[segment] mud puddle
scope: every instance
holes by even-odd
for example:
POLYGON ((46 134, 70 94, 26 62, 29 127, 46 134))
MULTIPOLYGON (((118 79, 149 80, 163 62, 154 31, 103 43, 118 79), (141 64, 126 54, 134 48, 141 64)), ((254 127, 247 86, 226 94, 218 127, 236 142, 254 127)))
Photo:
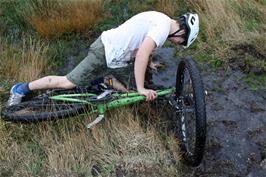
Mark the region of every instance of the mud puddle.
POLYGON ((245 75, 239 71, 212 71, 207 67, 202 74, 205 86, 205 89, 209 91, 206 101, 207 105, 206 109, 207 113, 208 131, 205 157, 201 166, 192 170, 194 172, 186 176, 232 176, 265 177, 266 171, 266 107, 265 90, 262 90, 257 92, 251 91, 245 83, 240 79, 245 75))
MULTIPOLYGON (((207 139, 204 159, 201 165, 196 168, 187 168, 184 172, 184 176, 189 177, 194 177, 198 176, 205 177, 266 177, 266 89, 258 91, 251 91, 247 85, 241 80, 245 76, 240 70, 213 70, 206 66, 202 66, 201 71, 205 87, 208 92, 206 99, 207 123, 207 139)), ((157 52, 154 58, 164 59, 169 67, 169 70, 160 72, 153 74, 152 79, 157 85, 169 86, 174 85, 176 68, 178 62, 173 57, 173 49, 165 48, 157 52)))

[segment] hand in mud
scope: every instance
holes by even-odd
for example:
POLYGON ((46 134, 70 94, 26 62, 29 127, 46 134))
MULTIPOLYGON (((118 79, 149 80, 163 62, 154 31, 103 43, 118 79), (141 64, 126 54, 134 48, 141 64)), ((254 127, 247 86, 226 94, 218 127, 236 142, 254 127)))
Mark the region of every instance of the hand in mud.
POLYGON ((149 66, 149 68, 154 69, 152 70, 158 71, 158 69, 163 67, 165 65, 163 63, 150 61, 149 66))

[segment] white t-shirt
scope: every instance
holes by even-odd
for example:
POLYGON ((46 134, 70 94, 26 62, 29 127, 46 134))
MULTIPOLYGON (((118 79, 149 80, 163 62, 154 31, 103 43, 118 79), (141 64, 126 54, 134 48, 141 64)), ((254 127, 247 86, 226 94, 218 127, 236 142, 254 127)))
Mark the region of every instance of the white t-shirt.
POLYGON ((164 43, 169 35, 170 29, 171 19, 166 15, 162 13, 153 11, 149 11, 147 12, 143 12, 136 15, 131 18, 117 28, 111 29, 102 33, 101 37, 105 50, 105 54, 108 68, 118 68, 127 66, 132 60, 135 56, 137 50, 147 36, 153 39, 156 44, 156 47, 161 47, 164 43))

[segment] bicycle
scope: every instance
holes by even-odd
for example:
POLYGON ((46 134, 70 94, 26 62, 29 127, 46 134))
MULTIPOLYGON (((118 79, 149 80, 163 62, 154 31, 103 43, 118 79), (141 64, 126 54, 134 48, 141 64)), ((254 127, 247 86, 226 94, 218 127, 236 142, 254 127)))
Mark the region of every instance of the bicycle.
MULTIPOLYGON (((178 66, 176 77, 176 86, 169 88, 160 90, 156 90, 158 98, 165 99, 170 110, 170 114, 169 119, 174 122, 173 127, 175 136, 181 140, 180 144, 183 160, 188 166, 198 166, 201 162, 203 156, 206 137, 206 121, 205 100, 205 96, 202 79, 195 62, 191 57, 186 57, 181 60, 178 66)), ((16 105, 4 108, 2 112, 2 116, 6 121, 21 122, 33 122, 58 119, 70 117, 83 113, 88 113, 88 109, 92 113, 98 113, 99 115, 93 122, 87 125, 87 128, 90 128, 101 121, 104 117, 104 113, 108 110, 140 102, 145 101, 145 96, 140 95, 136 92, 124 93, 117 92, 111 89, 105 88, 102 93, 99 94, 91 91, 91 87, 78 87, 71 90, 59 90, 61 89, 50 90, 43 94, 16 105)))

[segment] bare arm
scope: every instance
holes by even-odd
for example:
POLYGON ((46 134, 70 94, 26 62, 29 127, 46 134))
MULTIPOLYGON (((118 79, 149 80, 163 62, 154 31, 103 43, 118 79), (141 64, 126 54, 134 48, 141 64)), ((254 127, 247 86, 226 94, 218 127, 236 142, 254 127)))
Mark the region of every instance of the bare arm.
POLYGON ((149 57, 156 46, 155 42, 150 37, 146 37, 138 50, 138 51, 136 55, 134 67, 135 78, 136 80, 137 89, 139 93, 146 96, 147 98, 147 100, 152 100, 156 98, 156 92, 153 90, 145 89, 144 86, 144 82, 146 69, 149 61, 149 57))

